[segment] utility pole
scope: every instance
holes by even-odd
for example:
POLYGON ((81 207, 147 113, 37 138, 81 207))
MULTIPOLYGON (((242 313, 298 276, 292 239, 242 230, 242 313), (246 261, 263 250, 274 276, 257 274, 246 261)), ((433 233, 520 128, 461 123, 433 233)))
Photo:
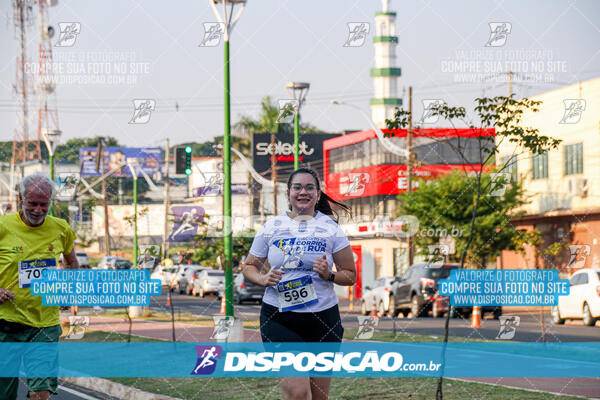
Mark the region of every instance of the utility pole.
POLYGON ((165 187, 164 210, 164 222, 163 245, 163 259, 166 259, 169 245, 167 240, 168 224, 169 197, 169 161, 170 143, 169 138, 166 138, 165 164, 165 187))
MULTIPOLYGON (((413 164, 412 141, 412 86, 409 86, 409 100, 408 104, 409 112, 408 128, 407 133, 407 148, 408 152, 407 169, 407 189, 408 193, 412 193, 412 168, 413 164)), ((407 239, 408 260, 409 268, 413 263, 413 246, 412 239, 409 232, 407 239)))
POLYGON ((273 215, 276 216, 278 208, 277 201, 277 176, 276 157, 276 153, 275 134, 271 132, 271 150, 272 154, 271 159, 271 170, 273 185, 273 215))
POLYGON ((106 180, 103 180, 102 183, 103 208, 104 210, 104 240, 105 256, 110 256, 110 238, 109 227, 107 197, 107 185, 106 180))

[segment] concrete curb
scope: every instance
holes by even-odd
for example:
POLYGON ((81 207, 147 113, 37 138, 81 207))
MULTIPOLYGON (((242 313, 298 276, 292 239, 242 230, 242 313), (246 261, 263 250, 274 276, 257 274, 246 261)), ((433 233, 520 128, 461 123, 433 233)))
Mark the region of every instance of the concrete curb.
POLYGON ((115 382, 106 379, 86 377, 65 377, 60 380, 85 388, 109 395, 120 399, 135 400, 183 400, 178 398, 157 394, 147 392, 115 382))

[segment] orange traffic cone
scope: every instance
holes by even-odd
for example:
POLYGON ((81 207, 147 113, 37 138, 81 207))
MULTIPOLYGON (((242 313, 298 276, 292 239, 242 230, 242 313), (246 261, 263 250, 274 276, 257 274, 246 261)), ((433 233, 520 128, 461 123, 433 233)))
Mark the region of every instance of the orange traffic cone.
POLYGON ((171 307, 172 305, 170 293, 167 297, 166 307, 167 305, 167 307, 171 307))
POLYGON ((373 317, 377 317, 378 315, 377 304, 377 300, 375 294, 373 297, 373 303, 372 301, 370 316, 373 317))
POLYGON ((226 310, 225 296, 223 295, 221 298, 220 314, 225 314, 226 310))
POLYGON ((78 306, 72 306, 72 312, 74 316, 76 316, 78 311, 78 306))
POLYGON ((481 326, 481 314, 480 307, 478 306, 474 306, 473 308, 472 315, 471 328, 480 328, 481 326))

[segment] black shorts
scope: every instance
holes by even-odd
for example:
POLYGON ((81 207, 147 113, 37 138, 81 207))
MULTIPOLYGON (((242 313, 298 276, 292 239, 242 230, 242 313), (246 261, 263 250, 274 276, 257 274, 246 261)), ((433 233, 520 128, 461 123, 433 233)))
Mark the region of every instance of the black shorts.
POLYGON ((261 333, 262 341, 266 343, 271 342, 341 342, 343 337, 344 330, 342 326, 338 305, 319 312, 296 312, 292 311, 280 312, 278 308, 270 305, 263 302, 260 315, 261 333))

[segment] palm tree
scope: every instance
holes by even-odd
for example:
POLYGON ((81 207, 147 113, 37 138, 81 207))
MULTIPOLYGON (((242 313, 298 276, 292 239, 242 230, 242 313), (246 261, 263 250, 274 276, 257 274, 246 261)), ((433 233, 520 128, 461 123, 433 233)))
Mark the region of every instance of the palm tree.
MULTIPOLYGON (((265 96, 261 102, 261 110, 258 119, 254 119, 251 117, 244 115, 241 116, 238 122, 234 124, 234 129, 248 136, 255 133, 291 133, 293 130, 293 124, 287 123, 276 123, 279 115, 279 109, 277 104, 273 102, 271 96, 265 96)), ((299 127, 301 134, 306 133, 326 133, 310 124, 301 122, 299 127)))

